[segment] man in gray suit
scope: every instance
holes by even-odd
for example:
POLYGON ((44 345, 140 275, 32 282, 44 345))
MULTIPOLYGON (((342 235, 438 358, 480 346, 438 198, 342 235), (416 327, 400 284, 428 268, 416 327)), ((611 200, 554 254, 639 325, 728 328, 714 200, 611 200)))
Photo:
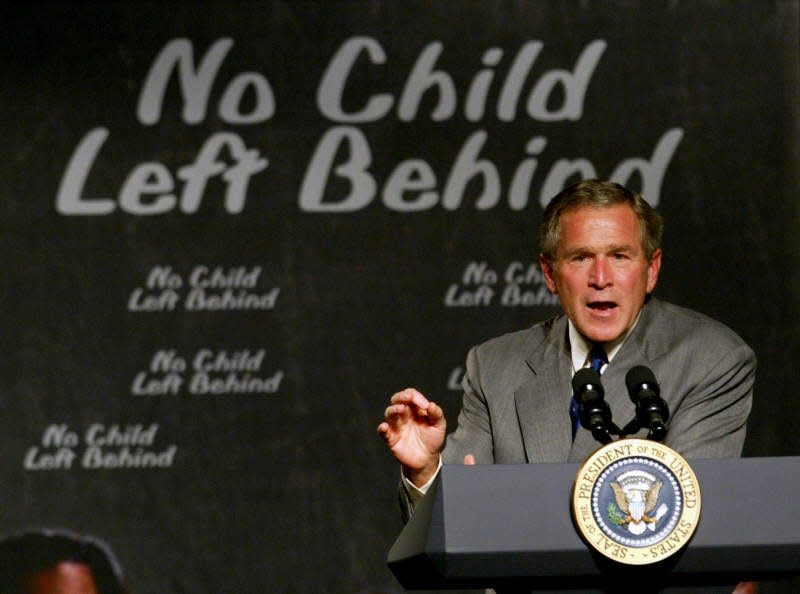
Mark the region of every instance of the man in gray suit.
POLYGON ((570 419, 571 379, 576 371, 589 364, 589 353, 602 346, 607 361, 600 369, 607 400, 616 422, 622 424, 635 417, 635 408, 628 396, 624 375, 635 366, 644 365, 653 371, 669 409, 669 425, 665 443, 687 458, 740 456, 751 403, 756 363, 753 351, 730 329, 704 315, 651 298, 661 267, 661 218, 641 196, 617 184, 589 179, 563 190, 547 206, 542 220, 540 264, 549 290, 558 296, 565 314, 522 331, 498 337, 470 350, 467 361, 463 402, 456 430, 446 439, 446 422, 441 408, 414 388, 395 393, 377 430, 401 465, 404 487, 401 494, 409 514, 437 473, 441 463, 528 463, 582 461, 599 446, 589 431, 579 427, 574 434, 570 419))

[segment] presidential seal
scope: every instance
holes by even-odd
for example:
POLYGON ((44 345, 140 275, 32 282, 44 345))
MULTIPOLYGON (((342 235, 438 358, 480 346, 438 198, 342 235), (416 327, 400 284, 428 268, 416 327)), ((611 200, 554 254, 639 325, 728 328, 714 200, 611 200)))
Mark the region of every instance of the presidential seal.
POLYGON ((572 514, 579 533, 589 546, 611 560, 630 565, 644 565, 659 562, 679 551, 691 538, 698 524, 701 505, 699 484, 690 466, 677 452, 658 442, 640 439, 622 439, 603 446, 590 456, 578 472, 572 492, 572 514))

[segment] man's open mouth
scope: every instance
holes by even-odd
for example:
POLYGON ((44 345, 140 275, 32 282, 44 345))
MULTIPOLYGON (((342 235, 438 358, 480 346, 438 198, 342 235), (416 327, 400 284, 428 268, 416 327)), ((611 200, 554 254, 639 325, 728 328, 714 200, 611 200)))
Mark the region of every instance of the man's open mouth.
POLYGON ((589 308, 596 311, 607 311, 616 308, 617 306, 616 302, 606 301, 599 301, 595 302, 588 303, 589 308))

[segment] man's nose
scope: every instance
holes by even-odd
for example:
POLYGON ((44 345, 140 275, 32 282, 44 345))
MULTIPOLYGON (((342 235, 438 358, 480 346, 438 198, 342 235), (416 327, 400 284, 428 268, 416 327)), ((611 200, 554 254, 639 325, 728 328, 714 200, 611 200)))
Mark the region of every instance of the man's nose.
POLYGON ((593 261, 589 273, 589 281, 592 286, 600 288, 603 288, 611 284, 611 277, 608 260, 603 256, 597 256, 593 261))

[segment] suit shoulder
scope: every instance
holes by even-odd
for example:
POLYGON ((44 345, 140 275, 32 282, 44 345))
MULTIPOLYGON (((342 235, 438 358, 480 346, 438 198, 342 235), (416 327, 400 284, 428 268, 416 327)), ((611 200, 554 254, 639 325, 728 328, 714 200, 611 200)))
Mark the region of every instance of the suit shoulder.
POLYGON ((722 349, 733 349, 743 347, 750 348, 743 339, 733 330, 723 323, 700 312, 663 301, 657 301, 651 304, 652 310, 651 324, 654 326, 656 335, 670 343, 680 343, 686 341, 697 342, 722 349))
POLYGON ((542 342, 548 338, 557 322, 562 319, 562 315, 539 322, 527 328, 507 333, 490 339, 474 347, 473 350, 481 356, 511 358, 524 358, 539 346, 542 342))

